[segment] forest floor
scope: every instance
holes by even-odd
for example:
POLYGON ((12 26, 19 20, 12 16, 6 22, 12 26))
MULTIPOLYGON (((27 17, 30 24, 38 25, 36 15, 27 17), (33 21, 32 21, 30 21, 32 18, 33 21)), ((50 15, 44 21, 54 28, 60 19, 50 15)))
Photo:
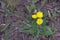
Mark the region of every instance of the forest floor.
MULTIPOLYGON (((6 15, 6 13, 4 13, 2 7, 1 6, 2 4, 0 2, 0 31, 2 27, 2 23, 4 26, 4 24, 8 24, 8 28, 7 26, 6 31, 8 31, 8 33, 9 39, 7 40, 31 40, 33 38, 32 35, 31 35, 24 33, 20 33, 18 30, 22 28, 24 25, 22 27, 19 23, 20 21, 25 19, 25 15, 27 11, 25 6, 23 5, 26 5, 30 3, 32 1, 28 0, 19 0, 18 6, 17 4, 16 6, 13 13, 8 14, 7 18, 6 15), (13 29, 10 28, 11 26, 12 28, 13 29), (20 13, 19 14, 19 12, 20 12, 20 13)), ((55 10, 56 7, 57 9, 57 14, 59 14, 59 16, 56 17, 55 23, 55 27, 57 30, 55 35, 54 36, 54 40, 60 40, 60 2, 59 0, 51 0, 47 1, 45 5, 44 5, 42 9, 46 11, 49 7, 50 12, 51 11, 55 10)), ((3 32, 0 32, 0 40, 4 40, 4 35, 5 37, 4 33, 5 34, 4 30, 3 32)), ((37 8, 40 8, 40 1, 38 1, 36 5, 37 5, 37 8)), ((5 0, 1 1, 4 2, 4 1, 5 0)), ((40 40, 40 38, 37 39, 40 40)))

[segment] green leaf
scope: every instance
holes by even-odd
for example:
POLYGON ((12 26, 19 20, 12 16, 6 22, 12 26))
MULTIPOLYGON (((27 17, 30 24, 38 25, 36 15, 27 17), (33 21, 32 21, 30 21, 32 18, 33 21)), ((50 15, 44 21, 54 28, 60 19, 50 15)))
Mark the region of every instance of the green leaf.
POLYGON ((32 0, 33 3, 35 3, 39 0, 32 0))
POLYGON ((29 33, 30 28, 29 27, 25 27, 21 30, 19 31, 22 32, 29 33))
POLYGON ((31 4, 27 6, 27 10, 30 12, 37 7, 34 6, 36 5, 31 4))
POLYGON ((8 10, 7 5, 3 2, 1 2, 2 6, 2 8, 6 14, 7 16, 10 12, 10 10, 8 10))
POLYGON ((47 22, 46 17, 45 19, 44 17, 42 26, 45 26, 47 22))
POLYGON ((54 18, 58 15, 56 12, 53 12, 52 15, 53 19, 54 18))
POLYGON ((50 29, 52 28, 47 27, 46 35, 49 36, 47 35, 52 35, 54 32, 50 29))
POLYGON ((49 36, 53 34, 54 34, 54 32, 50 27, 46 26, 41 26, 38 31, 39 35, 42 36, 42 35, 49 36))
POLYGON ((5 31, 9 24, 4 24, 6 25, 2 25, 1 32, 4 31, 5 31))
POLYGON ((48 16, 48 12, 46 11, 44 11, 44 17, 48 16))
POLYGON ((9 34, 6 30, 5 33, 4 40, 9 40, 9 34))

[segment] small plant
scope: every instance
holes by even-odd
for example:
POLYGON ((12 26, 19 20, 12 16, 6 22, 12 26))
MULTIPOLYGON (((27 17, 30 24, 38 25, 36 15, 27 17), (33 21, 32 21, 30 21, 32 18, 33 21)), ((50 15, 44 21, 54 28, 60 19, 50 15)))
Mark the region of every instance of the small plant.
MULTIPOLYGON (((55 32, 53 26, 52 28, 53 23, 49 23, 52 24, 51 26, 47 25, 48 21, 49 21, 48 18, 51 19, 53 19, 53 17, 49 15, 51 15, 48 11, 47 13, 40 10, 36 9, 36 5, 33 3, 32 5, 34 5, 34 8, 31 6, 31 10, 29 10, 29 7, 27 8, 29 12, 29 15, 27 17, 25 22, 25 19, 23 22, 25 23, 26 22, 27 24, 29 26, 26 26, 20 31, 28 34, 31 34, 34 38, 31 40, 38 40, 36 39, 40 36, 43 38, 53 35, 55 32), (35 10, 34 13, 31 14, 31 12, 33 9, 35 10), (27 23, 26 21, 29 21, 27 23), (39 11, 36 11, 37 10, 39 11), (50 16, 50 17, 49 18, 49 16, 50 16), (30 18, 30 19, 29 20, 29 18, 30 18)), ((40 9, 41 9, 41 8, 40 7, 40 9)))
POLYGON ((22 32, 25 32, 25 33, 32 34, 34 36, 34 38, 40 37, 39 36, 44 36, 45 37, 45 36, 50 36, 50 35, 54 34, 54 30, 52 30, 53 29, 48 26, 46 24, 48 20, 46 20, 46 18, 43 18, 44 15, 43 15, 43 12, 39 11, 37 13, 34 14, 33 13, 31 19, 33 20, 28 24, 31 25, 31 27, 26 27, 26 28, 23 28, 22 32), (32 19, 33 18, 33 19, 32 19))

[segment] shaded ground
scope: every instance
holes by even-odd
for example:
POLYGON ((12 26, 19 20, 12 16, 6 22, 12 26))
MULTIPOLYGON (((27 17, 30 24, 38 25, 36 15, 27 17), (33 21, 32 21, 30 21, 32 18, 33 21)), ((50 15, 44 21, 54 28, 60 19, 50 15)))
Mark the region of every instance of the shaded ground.
MULTIPOLYGON (((28 2, 27 0, 19 0, 19 4, 16 7, 14 11, 16 11, 15 12, 8 15, 8 17, 6 17, 4 12, 2 12, 2 8, 0 8, 0 25, 2 24, 8 23, 9 25, 8 25, 8 28, 5 30, 8 31, 8 33, 9 35, 8 36, 9 36, 9 40, 31 40, 33 38, 31 35, 25 33, 21 33, 18 31, 19 29, 23 28, 24 25, 22 26, 19 23, 21 20, 24 20, 26 15, 25 14, 26 13, 26 7, 24 5, 27 5, 32 2, 29 0, 28 2), (13 28, 11 29, 11 27, 13 28), (20 14, 19 14, 20 11, 20 14)), ((51 9, 50 11, 56 10, 54 8, 58 8, 59 9, 60 6, 59 1, 57 0, 56 1, 54 0, 52 1, 52 0, 46 3, 45 6, 43 6, 43 10, 47 10, 49 8, 51 9), (56 2, 56 5, 52 5, 51 2, 54 2, 54 1, 56 2)), ((55 28, 57 29, 57 32, 56 32, 55 37, 54 37, 55 39, 54 40, 60 40, 60 16, 58 16, 55 23, 55 28)), ((0 40, 4 40, 4 32, 0 32, 0 40)), ((36 4, 38 9, 40 7, 40 2, 39 2, 36 4)), ((57 12, 57 14, 59 14, 60 15, 60 12, 57 12)), ((40 40, 40 38, 37 39, 40 40)), ((1 6, 0 6, 1 7, 1 6)), ((0 26, 1 27, 1 26, 0 26)))

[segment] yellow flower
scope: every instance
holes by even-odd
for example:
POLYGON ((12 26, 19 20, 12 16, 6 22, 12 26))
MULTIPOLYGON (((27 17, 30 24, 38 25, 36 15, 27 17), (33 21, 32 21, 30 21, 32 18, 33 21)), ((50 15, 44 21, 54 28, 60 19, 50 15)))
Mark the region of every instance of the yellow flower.
POLYGON ((34 14, 33 13, 32 18, 36 19, 38 17, 34 14))
POLYGON ((41 25, 43 23, 43 19, 37 19, 36 23, 39 25, 41 25))
POLYGON ((42 18, 43 16, 43 12, 39 11, 38 13, 37 11, 37 16, 38 18, 42 18))

